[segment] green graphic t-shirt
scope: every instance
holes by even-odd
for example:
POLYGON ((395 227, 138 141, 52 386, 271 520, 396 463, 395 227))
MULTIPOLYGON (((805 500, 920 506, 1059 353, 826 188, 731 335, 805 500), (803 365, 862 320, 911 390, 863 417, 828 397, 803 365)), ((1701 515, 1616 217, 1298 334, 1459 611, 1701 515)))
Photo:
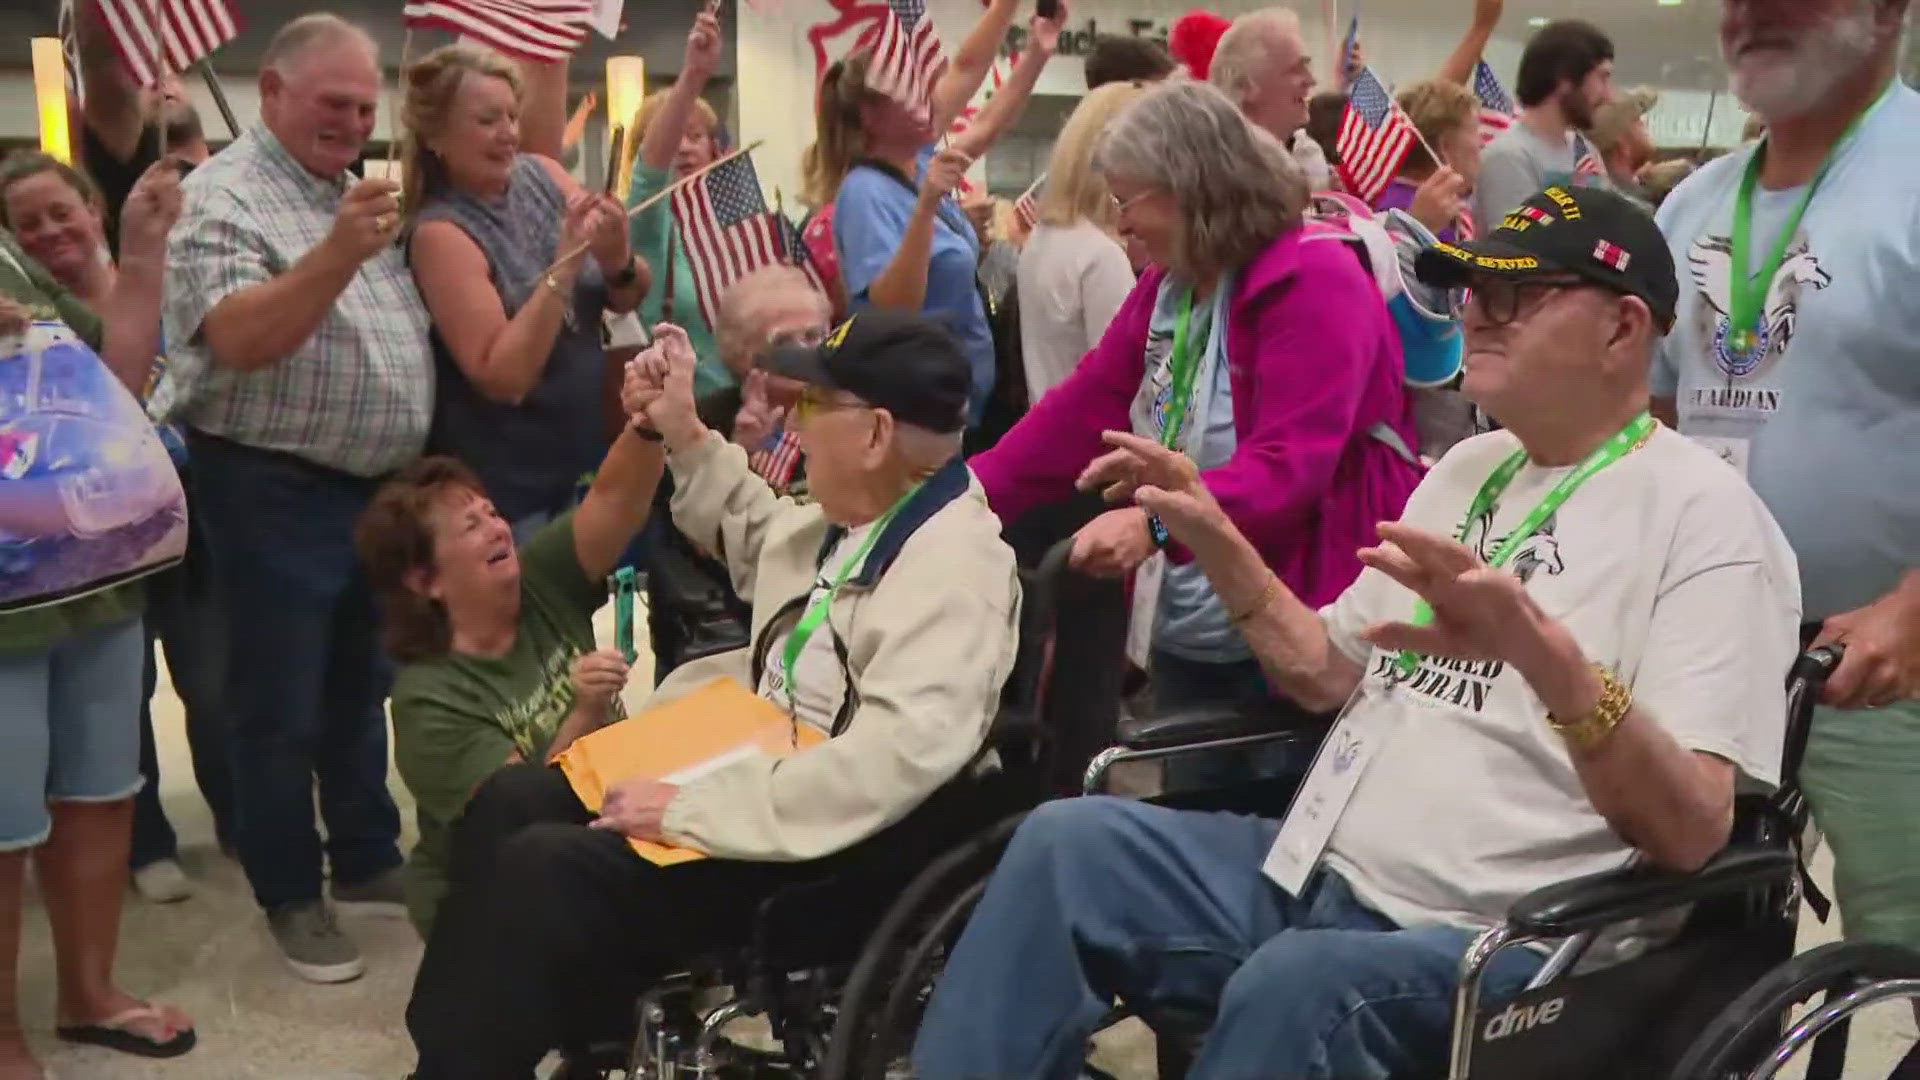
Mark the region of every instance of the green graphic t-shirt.
POLYGON ((408 912, 424 937, 446 889, 450 832, 475 788, 514 755, 528 762, 544 762, 553 736, 574 705, 575 693, 569 675, 574 660, 595 648, 591 617, 607 596, 604 582, 588 581, 576 559, 571 511, 542 530, 521 550, 522 596, 518 633, 510 652, 498 658, 454 653, 401 668, 391 696, 398 769, 416 801, 420 839, 411 856, 408 871, 408 912))

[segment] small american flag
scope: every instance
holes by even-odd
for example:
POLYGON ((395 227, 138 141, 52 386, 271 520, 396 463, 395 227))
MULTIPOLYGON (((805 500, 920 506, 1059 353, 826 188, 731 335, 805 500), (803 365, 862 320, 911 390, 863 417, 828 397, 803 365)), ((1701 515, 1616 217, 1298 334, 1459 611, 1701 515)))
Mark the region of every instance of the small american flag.
POLYGON ((466 35, 503 54, 543 62, 555 62, 568 59, 588 34, 594 4, 592 0, 412 0, 403 6, 403 19, 408 28, 439 28, 466 35))
POLYGON ((780 245, 780 260, 801 270, 807 277, 811 285, 823 295, 828 295, 824 276, 816 265, 799 227, 777 210, 772 216, 780 245))
POLYGON ((1603 174, 1603 166, 1597 154, 1584 136, 1576 134, 1574 138, 1574 145, 1576 160, 1573 176, 1577 182, 1599 179, 1603 174))
POLYGON ((749 454, 750 468, 777 491, 785 491, 790 485, 802 454, 797 432, 791 427, 784 428, 778 438, 770 447, 749 454))
POLYGON ((1023 227, 1030 231, 1038 225, 1038 214, 1037 197, 1046 178, 1045 173, 1032 182, 1029 186, 1015 201, 1014 210, 1023 227))
POLYGON ((81 78, 77 31, 77 15, 75 9, 75 0, 61 0, 58 15, 58 33, 62 43, 67 98, 70 106, 76 108, 82 105, 84 90, 81 78))
POLYGON ((923 0, 889 0, 888 12, 874 46, 867 78, 868 87, 891 98, 916 115, 929 115, 932 88, 947 65, 947 59, 923 0))
POLYGON ((1618 272, 1624 273, 1630 263, 1630 254, 1618 245, 1604 240, 1598 242, 1594 254, 1596 260, 1618 272))
POLYGON ((144 88, 154 86, 166 73, 184 71, 239 34, 239 19, 228 0, 97 0, 103 22, 136 84, 144 88))
POLYGON ((744 154, 714 168, 702 178, 677 189, 671 199, 693 271, 698 302, 710 326, 717 321, 720 295, 737 279, 760 268, 780 263, 795 243, 789 222, 769 211, 750 157, 744 154))
POLYGON ((1463 242, 1470 242, 1476 238, 1477 231, 1471 210, 1463 209, 1456 221, 1456 237, 1463 242))
POLYGON ((1474 80, 1474 92, 1481 102, 1480 119, 1480 131, 1482 146, 1488 143, 1513 125, 1517 111, 1513 100, 1507 93, 1489 64, 1483 59, 1477 64, 1474 80))
POLYGON ((1349 192, 1366 203, 1372 204, 1398 173, 1417 137, 1411 122, 1395 104, 1385 87, 1370 69, 1362 69, 1352 84, 1349 101, 1337 139, 1340 172, 1349 192))

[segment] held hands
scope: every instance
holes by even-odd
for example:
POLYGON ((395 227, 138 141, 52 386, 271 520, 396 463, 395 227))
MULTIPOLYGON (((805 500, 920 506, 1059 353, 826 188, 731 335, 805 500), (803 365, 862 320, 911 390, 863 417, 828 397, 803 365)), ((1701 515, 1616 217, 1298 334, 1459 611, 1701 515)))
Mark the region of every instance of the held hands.
POLYGON ((935 208, 942 200, 958 189, 972 161, 970 154, 948 146, 938 151, 928 163, 919 191, 919 203, 924 208, 935 208))
POLYGON ((355 183, 343 197, 327 240, 343 257, 357 266, 392 245, 399 219, 398 184, 390 179, 370 178, 355 183))
POLYGON ((1185 455, 1163 447, 1158 442, 1125 432, 1107 431, 1102 437, 1114 450, 1096 459, 1082 473, 1076 484, 1080 490, 1101 490, 1109 502, 1135 501, 1144 510, 1159 516, 1173 539, 1198 552, 1208 549, 1216 541, 1231 537, 1234 527, 1200 478, 1198 467, 1185 455))
POLYGON ((643 418, 662 436, 670 450, 689 446, 704 438, 706 430, 696 411, 693 388, 696 358, 685 331, 671 323, 660 323, 654 329, 654 342, 628 363, 623 380, 622 401, 632 417, 643 418))
POLYGON ((129 193, 122 212, 121 229, 123 258, 150 258, 163 261, 168 234, 180 217, 183 202, 178 161, 163 158, 146 169, 129 193))
POLYGON ((601 649, 581 656, 574 661, 570 673, 570 681, 576 693, 575 709, 589 709, 602 725, 610 715, 613 702, 624 689, 630 674, 630 667, 621 653, 613 649, 601 649))
POLYGON ((1877 708, 1920 697, 1920 575, 1911 575, 1894 591, 1864 607, 1828 618, 1814 646, 1843 643, 1846 652, 1839 666, 1826 683, 1824 698, 1826 704, 1845 709, 1877 708))
POLYGON ((634 777, 617 783, 608 789, 598 818, 590 824, 592 828, 615 831, 637 840, 662 841, 661 827, 665 811, 679 790, 678 786, 646 777, 634 777))
POLYGON ((1464 212, 1467 198, 1467 185, 1464 178, 1449 166, 1440 165, 1418 189, 1410 209, 1411 215, 1436 234, 1454 225, 1464 212))
POLYGON ((703 83, 710 79, 718 67, 721 49, 721 28, 717 17, 710 8, 698 14, 689 33, 683 56, 682 74, 691 79, 703 83))

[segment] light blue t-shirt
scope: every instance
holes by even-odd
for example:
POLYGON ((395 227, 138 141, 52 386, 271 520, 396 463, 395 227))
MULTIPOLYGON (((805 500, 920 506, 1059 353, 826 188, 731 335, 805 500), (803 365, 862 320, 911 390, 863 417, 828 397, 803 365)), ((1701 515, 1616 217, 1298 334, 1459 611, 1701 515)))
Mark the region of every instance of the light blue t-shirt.
MULTIPOLYGON (((1746 474, 1783 529, 1799 559, 1806 618, 1816 619, 1858 608, 1888 592, 1908 569, 1920 568, 1920 305, 1912 302, 1920 275, 1920 96, 1897 82, 1834 159, 1766 296, 1759 347, 1745 356, 1727 346, 1731 223, 1737 192, 1754 150, 1750 147, 1713 162, 1670 194, 1657 217, 1672 246, 1682 288, 1677 323, 1654 364, 1654 394, 1675 399, 1683 433, 1705 441, 1746 474)), ((1755 193, 1750 263, 1768 257, 1804 189, 1755 193)))
MULTIPOLYGON (((917 185, 934 151, 930 146, 922 151, 912 186, 871 163, 856 165, 842 182, 834 204, 835 243, 847 293, 856 309, 866 306, 868 288, 894 259, 917 202, 917 185)), ((994 385, 996 365, 992 334, 976 278, 980 255, 979 239, 969 219, 952 198, 943 199, 937 214, 923 312, 942 320, 957 337, 973 369, 969 426, 976 426, 994 385)))
MULTIPOLYGON (((1223 664, 1252 656, 1210 581, 1196 561, 1181 565, 1168 564, 1162 579, 1153 638, 1154 646, 1189 660, 1223 664)), ((1190 430, 1186 451, 1202 471, 1225 466, 1237 449, 1229 365, 1222 350, 1212 364, 1211 378, 1203 385, 1196 385, 1183 424, 1191 424, 1197 416, 1204 416, 1204 429, 1190 430), (1202 410, 1201 393, 1209 395, 1202 410)), ((1163 287, 1150 322, 1147 350, 1148 365, 1162 364, 1171 350, 1183 290, 1163 287)), ((1194 305, 1188 336, 1194 348, 1205 348, 1210 341, 1215 304, 1203 302, 1194 305)))

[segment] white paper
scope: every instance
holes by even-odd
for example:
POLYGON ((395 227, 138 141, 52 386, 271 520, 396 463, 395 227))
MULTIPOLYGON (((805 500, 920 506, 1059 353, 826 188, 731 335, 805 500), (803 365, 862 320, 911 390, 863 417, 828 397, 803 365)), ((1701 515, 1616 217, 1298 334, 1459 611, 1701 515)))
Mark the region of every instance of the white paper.
POLYGON ((1397 712, 1384 707, 1378 696, 1392 690, 1369 690, 1364 682, 1325 740, 1291 805, 1262 868, 1267 877, 1297 898, 1319 862, 1337 824, 1370 761, 1391 734, 1397 712))
POLYGON ((1167 563, 1164 552, 1155 552, 1135 573, 1133 586, 1132 603, 1126 646, 1126 655, 1132 664, 1142 670, 1152 670, 1149 660, 1160 591, 1167 563))
POLYGON ((620 26, 624 0, 595 0, 589 18, 589 22, 593 29, 609 40, 616 39, 620 26))

